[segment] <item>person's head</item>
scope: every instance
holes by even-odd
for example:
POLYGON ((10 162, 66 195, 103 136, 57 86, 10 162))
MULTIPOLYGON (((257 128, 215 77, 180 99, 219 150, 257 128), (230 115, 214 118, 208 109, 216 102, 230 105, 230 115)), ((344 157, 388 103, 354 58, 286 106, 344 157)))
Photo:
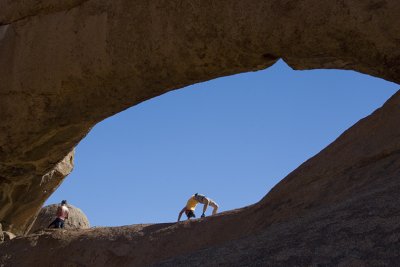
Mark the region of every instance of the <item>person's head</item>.
POLYGON ((194 196, 197 197, 198 193, 195 193, 194 196))
POLYGON ((67 203, 67 201, 66 200, 62 200, 61 203, 61 205, 66 205, 67 203))

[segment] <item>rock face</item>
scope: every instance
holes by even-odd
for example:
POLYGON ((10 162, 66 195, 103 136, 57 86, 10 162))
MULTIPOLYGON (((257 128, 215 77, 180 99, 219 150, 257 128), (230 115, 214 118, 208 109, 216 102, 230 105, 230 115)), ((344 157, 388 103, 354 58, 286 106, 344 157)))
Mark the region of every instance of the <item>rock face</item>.
POLYGON ((3 241, 8 241, 16 237, 13 233, 5 231, 2 230, 2 224, 0 224, 0 243, 5 242, 3 241))
POLYGON ((0 8, 1 12, 0 15, 0 25, 7 24, 29 17, 33 16, 46 14, 53 13, 59 11, 64 11, 72 8, 88 0, 60 0, 56 1, 50 0, 37 0, 34 2, 7 0, 2 0, 0 3, 0 8))
MULTIPOLYGON (((65 220, 64 227, 66 229, 86 229, 90 228, 90 224, 88 219, 84 213, 80 209, 68 204, 67 206, 69 210, 69 219, 65 220)), ((42 208, 39 213, 30 231, 28 232, 33 233, 39 230, 46 229, 50 223, 54 220, 57 209, 59 205, 57 204, 53 204, 42 208)))
POLYGON ((20 235, 28 231, 38 212, 38 207, 43 206, 44 201, 55 191, 67 175, 73 170, 74 149, 60 162, 51 170, 45 174, 35 176, 33 172, 33 177, 18 174, 17 176, 21 179, 7 181, 3 186, 0 186, 0 198, 2 205, 0 205, 0 220, 3 224, 4 230, 8 230, 20 235))
POLYGON ((4 240, 4 236, 1 223, 0 224, 0 242, 1 244, 4 240))
MULTIPOLYGON (((31 220, 49 195, 73 167, 68 154, 96 122, 152 97, 191 84, 226 75, 266 68, 281 57, 295 69, 330 68, 354 70, 400 83, 400 2, 396 0, 360 0, 338 1, 303 0, 268 0, 250 1, 234 0, 174 1, 154 0, 132 1, 126 0, 68 1, 20 1, 0 0, 0 219, 4 229, 23 234, 30 228, 31 220), (59 162, 66 167, 64 172, 55 171, 59 162)), ((331 264, 345 266, 398 264, 399 210, 399 167, 400 136, 398 124, 400 100, 398 93, 382 108, 347 131, 331 145, 301 166, 281 182, 260 202, 248 208, 189 223, 156 225, 59 232, 30 236, 3 243, 0 250, 0 263, 7 266, 56 265, 67 262, 72 265, 123 266, 160 264, 168 266, 188 265, 191 258, 197 258, 195 264, 212 265, 295 265, 331 264), (18 252, 28 250, 22 258, 18 252)))
POLYGON ((7 231, 3 231, 4 239, 4 241, 9 241, 15 238, 16 236, 16 235, 12 233, 7 231))

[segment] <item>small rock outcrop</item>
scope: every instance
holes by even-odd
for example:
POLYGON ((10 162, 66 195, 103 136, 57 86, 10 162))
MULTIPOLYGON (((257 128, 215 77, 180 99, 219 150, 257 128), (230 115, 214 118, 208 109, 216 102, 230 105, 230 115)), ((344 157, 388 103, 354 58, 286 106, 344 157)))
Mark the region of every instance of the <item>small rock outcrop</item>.
POLYGON ((3 231, 4 239, 4 241, 8 241, 13 239, 17 236, 16 235, 12 233, 7 231, 3 231))
POLYGON ((7 231, 3 231, 1 222, 0 225, 0 243, 2 243, 2 242, 10 240, 16 237, 17 236, 12 233, 7 231))
POLYGON ((0 222, 0 242, 1 244, 4 240, 4 235, 2 229, 2 225, 0 222))
MULTIPOLYGON (((69 218, 66 220, 64 225, 65 229, 86 229, 90 228, 90 224, 88 219, 86 215, 82 211, 82 210, 69 204, 67 206, 69 210, 69 218)), ((55 215, 57 210, 58 204, 52 204, 42 208, 39 213, 29 233, 33 233, 39 230, 46 229, 51 222, 55 219, 55 215)))

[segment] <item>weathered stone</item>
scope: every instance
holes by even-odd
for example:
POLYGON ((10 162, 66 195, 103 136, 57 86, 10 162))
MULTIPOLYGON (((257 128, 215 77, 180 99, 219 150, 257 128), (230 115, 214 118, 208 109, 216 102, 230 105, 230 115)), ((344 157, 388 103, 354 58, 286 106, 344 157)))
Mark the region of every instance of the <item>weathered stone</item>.
POLYGON ((2 228, 2 224, 0 222, 0 243, 4 241, 4 236, 2 228))
MULTIPOLYGON (((68 204, 67 206, 69 210, 69 219, 65 220, 64 227, 66 229, 86 229, 90 228, 90 224, 88 219, 84 213, 80 209, 68 204)), ((29 233, 33 233, 39 230, 46 229, 51 222, 55 219, 56 212, 59 205, 57 204, 53 204, 42 208, 39 213, 29 233)))
POLYGON ((59 11, 64 11, 72 8, 88 0, 46 0, 24 1, 6 0, 2 0, 0 3, 0 25, 4 25, 28 18, 28 17, 46 14, 53 13, 59 11))
POLYGON ((3 231, 4 239, 4 241, 9 241, 15 238, 16 236, 16 235, 12 233, 7 231, 3 231))
POLYGON ((36 176, 29 180, 26 180, 29 178, 22 178, 14 182, 8 181, 2 186, 0 186, 1 199, 0 212, 4 230, 8 230, 20 235, 26 233, 29 229, 38 212, 38 208, 42 207, 44 202, 54 191, 61 183, 67 175, 73 170, 74 149, 60 162, 50 171, 44 175, 40 176, 36 176))

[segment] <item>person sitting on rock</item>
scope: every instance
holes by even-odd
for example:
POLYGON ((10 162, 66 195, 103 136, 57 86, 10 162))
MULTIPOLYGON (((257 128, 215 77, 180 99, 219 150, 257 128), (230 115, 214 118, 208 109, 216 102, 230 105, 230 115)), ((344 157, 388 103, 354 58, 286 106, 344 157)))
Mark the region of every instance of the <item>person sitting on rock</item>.
POLYGON ((198 203, 204 204, 203 208, 203 212, 201 216, 202 218, 205 217, 205 213, 207 209, 208 205, 209 206, 213 207, 212 215, 216 214, 219 206, 212 200, 203 195, 197 193, 192 196, 191 196, 187 202, 186 206, 180 211, 178 218, 178 223, 184 211, 188 219, 196 217, 194 213, 196 207, 198 203))
POLYGON ((47 227, 50 228, 54 225, 54 228, 64 228, 64 223, 67 218, 68 220, 69 214, 69 210, 67 206, 67 202, 66 200, 62 200, 61 205, 57 208, 56 219, 47 227))

